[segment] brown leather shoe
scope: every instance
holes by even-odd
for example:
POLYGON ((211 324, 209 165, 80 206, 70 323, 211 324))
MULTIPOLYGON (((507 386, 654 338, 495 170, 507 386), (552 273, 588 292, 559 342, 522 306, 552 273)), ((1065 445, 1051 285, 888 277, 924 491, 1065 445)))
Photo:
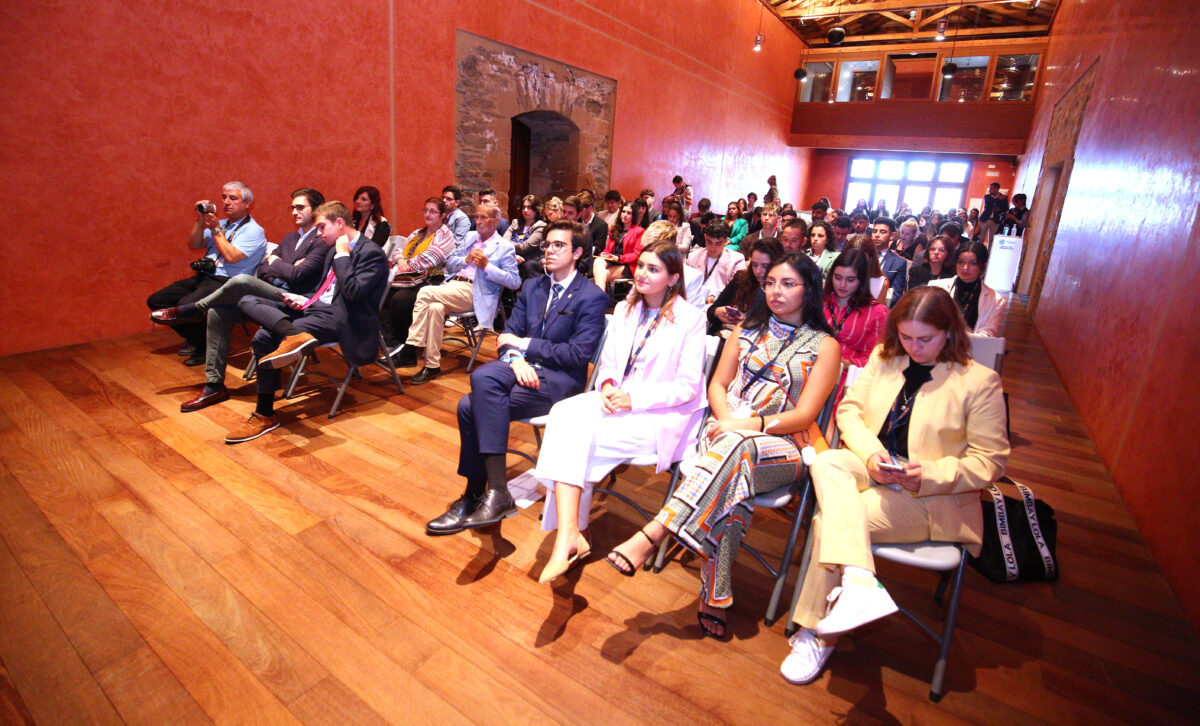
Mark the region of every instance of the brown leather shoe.
POLYGON ((178 306, 151 311, 150 317, 153 322, 160 324, 173 324, 181 322, 189 322, 199 320, 199 315, 191 315, 185 316, 180 314, 178 306))
POLYGON ((192 412, 197 411, 212 405, 226 401, 231 397, 227 389, 222 388, 221 390, 206 394, 202 391, 198 396, 181 404, 181 412, 192 412))
POLYGON ((260 359, 258 367, 267 369, 276 368, 282 368, 295 363, 305 354, 317 345, 318 341, 309 333, 303 332, 297 335, 286 337, 274 352, 260 359))
POLYGON ((230 431, 224 440, 228 444, 235 444, 252 440, 279 427, 280 421, 278 415, 266 416, 253 412, 244 423, 230 431))

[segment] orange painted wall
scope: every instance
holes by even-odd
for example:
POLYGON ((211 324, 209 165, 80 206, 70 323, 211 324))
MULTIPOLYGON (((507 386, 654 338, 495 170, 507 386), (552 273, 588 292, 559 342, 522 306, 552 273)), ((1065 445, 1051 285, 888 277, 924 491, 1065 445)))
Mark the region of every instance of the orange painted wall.
POLYGON ((218 194, 222 182, 239 178, 256 191, 254 213, 274 241, 288 232, 287 195, 296 186, 313 185, 331 197, 347 197, 361 183, 381 187, 390 219, 405 232, 419 224, 420 201, 452 180, 456 28, 472 32, 618 80, 612 183, 628 196, 649 185, 664 194, 677 172, 715 202, 753 190, 763 195, 768 174, 775 173, 784 199, 797 195, 807 175, 808 151, 786 147, 801 42, 767 12, 763 22, 765 49, 751 52, 761 6, 754 0, 587 1, 583 0, 428 0, 418 3, 378 0, 356 3, 316 0, 303 6, 268 0, 251 5, 220 0, 203 8, 136 1, 119 5, 86 0, 74 4, 0 5, 0 173, 18 183, 4 207, 11 224, 0 235, 9 264, 0 273, 8 302, 7 331, 0 338, 0 355, 116 336, 147 329, 145 296, 182 275, 196 253, 185 248, 193 200, 218 194))
POLYGON ((1200 218, 1200 163, 1195 134, 1200 117, 1196 80, 1200 67, 1194 29, 1200 21, 1200 4, 1158 0, 1129 3, 1116 0, 1066 0, 1058 10, 1046 59, 1045 83, 1016 189, 1033 197, 1054 103, 1094 61, 1096 77, 1075 153, 1074 166, 1035 324, 1053 362, 1133 517, 1193 623, 1200 630, 1200 550, 1195 543, 1200 507, 1195 485, 1200 467, 1200 380, 1195 371, 1200 352, 1195 313, 1200 307, 1200 218))

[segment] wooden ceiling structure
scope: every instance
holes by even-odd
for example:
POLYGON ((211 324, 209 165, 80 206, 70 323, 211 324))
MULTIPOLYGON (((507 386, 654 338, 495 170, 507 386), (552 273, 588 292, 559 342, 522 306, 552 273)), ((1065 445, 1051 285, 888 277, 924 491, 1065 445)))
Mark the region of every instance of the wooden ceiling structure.
POLYGON ((1047 36, 1059 0, 904 0, 759 0, 794 30, 811 49, 832 48, 827 36, 830 30, 838 26, 845 30, 846 37, 837 47, 887 44, 936 43, 939 21, 947 20, 946 40, 969 40, 1047 36))

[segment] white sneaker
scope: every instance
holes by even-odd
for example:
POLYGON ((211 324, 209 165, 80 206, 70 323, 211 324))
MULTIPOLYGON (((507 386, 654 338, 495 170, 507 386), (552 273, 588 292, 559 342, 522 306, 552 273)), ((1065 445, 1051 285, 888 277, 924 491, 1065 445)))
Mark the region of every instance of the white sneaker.
POLYGON ((816 633, 822 637, 829 637, 850 631, 870 622, 890 615, 898 611, 898 607, 878 580, 873 580, 873 584, 867 585, 852 580, 834 589, 828 597, 830 607, 827 616, 817 624, 816 633))
POLYGON ((811 630, 801 629, 788 640, 792 650, 780 666, 780 671, 785 680, 795 685, 805 685, 812 682, 818 678, 833 650, 833 646, 826 646, 811 630))

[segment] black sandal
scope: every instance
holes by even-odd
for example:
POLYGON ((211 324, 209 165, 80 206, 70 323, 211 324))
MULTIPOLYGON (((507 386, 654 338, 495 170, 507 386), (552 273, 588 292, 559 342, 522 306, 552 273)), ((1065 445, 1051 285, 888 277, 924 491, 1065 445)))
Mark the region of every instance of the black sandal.
MULTIPOLYGON (((628 577, 633 577, 639 567, 635 567, 628 557, 614 549, 605 557, 605 561, 622 575, 628 577), (622 561, 630 569, 626 570, 619 566, 612 558, 614 555, 622 561)), ((643 535, 652 546, 652 557, 653 555, 653 550, 659 546, 653 540, 642 528, 638 532, 643 535)))
POLYGON ((726 620, 704 612, 697 612, 698 622, 704 636, 723 641, 728 631, 726 620), (720 627, 722 633, 718 634, 713 630, 710 630, 708 626, 715 626, 720 627))

